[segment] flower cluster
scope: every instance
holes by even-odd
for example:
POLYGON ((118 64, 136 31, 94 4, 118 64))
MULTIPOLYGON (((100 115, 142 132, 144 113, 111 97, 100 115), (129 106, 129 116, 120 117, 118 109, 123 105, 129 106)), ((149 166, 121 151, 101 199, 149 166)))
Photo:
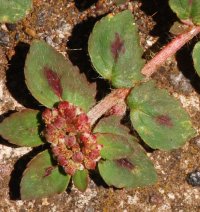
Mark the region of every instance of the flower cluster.
POLYGON ((67 174, 72 175, 78 170, 89 169, 95 169, 96 163, 100 158, 100 153, 101 145, 97 144, 96 137, 91 131, 91 126, 88 119, 87 115, 79 108, 66 101, 64 101, 59 103, 57 108, 49 109, 48 108, 42 113, 42 117, 45 123, 44 135, 46 139, 51 145, 52 150, 53 154, 57 160, 58 164, 62 166, 67 174))

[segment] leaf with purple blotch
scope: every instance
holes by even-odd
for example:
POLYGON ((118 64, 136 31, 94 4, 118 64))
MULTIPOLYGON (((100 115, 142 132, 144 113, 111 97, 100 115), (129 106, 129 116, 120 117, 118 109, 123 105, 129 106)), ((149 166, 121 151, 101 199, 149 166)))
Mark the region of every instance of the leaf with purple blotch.
POLYGON ((46 150, 40 153, 30 161, 23 175, 20 186, 21 186, 20 192, 21 194, 21 199, 26 200, 42 198, 50 196, 64 192, 69 184, 70 176, 65 174, 66 173, 62 172, 61 167, 58 167, 52 157, 48 150, 46 150))
POLYGON ((153 81, 145 83, 134 88, 129 95, 127 100, 130 108, 130 115, 132 123, 134 128, 139 134, 145 143, 146 143, 152 148, 156 149, 169 150, 176 149, 184 145, 186 141, 190 139, 195 136, 196 132, 193 128, 190 118, 186 111, 182 107, 179 101, 177 101, 174 97, 170 96, 166 90, 162 89, 158 89, 153 81))
POLYGON ((89 53, 92 63, 96 70, 103 78, 107 79, 111 82, 113 86, 118 87, 131 87, 140 81, 143 77, 140 72, 144 64, 142 57, 143 53, 139 41, 139 37, 134 19, 130 11, 126 10, 114 16, 110 14, 103 18, 98 22, 96 23, 92 32, 89 39, 88 48, 89 53))
POLYGON ((154 184, 157 178, 156 172, 151 162, 146 155, 145 152, 139 144, 136 138, 130 134, 128 128, 120 124, 120 117, 115 116, 111 116, 106 118, 101 119, 100 121, 94 129, 97 136, 97 142, 103 145, 101 152, 102 159, 99 161, 98 166, 100 174, 106 183, 110 185, 114 186, 118 188, 126 187, 126 188, 142 186, 154 184))
POLYGON ((55 103, 62 100, 66 100, 73 104, 82 108, 86 112, 95 104, 96 86, 87 82, 86 77, 82 74, 80 74, 78 68, 72 65, 68 58, 65 58, 53 48, 43 41, 36 40, 32 42, 29 53, 26 60, 25 69, 25 75, 26 83, 28 88, 32 94, 39 102, 48 107, 52 107, 55 103))
POLYGON ((118 159, 112 160, 101 160, 98 164, 98 166, 100 174, 106 183, 110 186, 114 186, 118 188, 133 188, 151 185, 156 183, 157 179, 157 175, 152 163, 148 158, 145 153, 145 152, 138 143, 134 142, 131 144, 132 150, 132 154, 118 159))
POLYGON ((35 147, 44 144, 44 142, 43 142, 40 134, 41 132, 40 116, 40 112, 36 110, 27 109, 20 112, 17 112, 12 114, 8 117, 3 120, 0 124, 0 135, 11 143, 15 144, 19 146, 35 147))

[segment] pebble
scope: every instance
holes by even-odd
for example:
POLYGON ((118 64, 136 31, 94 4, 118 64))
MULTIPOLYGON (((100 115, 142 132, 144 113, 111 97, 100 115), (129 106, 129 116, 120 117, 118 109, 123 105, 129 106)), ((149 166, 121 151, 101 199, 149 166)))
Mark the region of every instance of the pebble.
POLYGON ((157 193, 150 195, 149 200, 150 203, 153 204, 158 205, 162 203, 163 201, 163 199, 161 195, 159 194, 155 194, 157 193))
POLYGON ((0 30, 0 45, 7 46, 9 42, 9 37, 8 33, 2 30, 0 30))
POLYGON ((198 145, 196 146, 200 148, 200 139, 199 135, 196 139, 195 137, 195 144, 198 145))
POLYGON ((26 28, 25 31, 26 34, 32 37, 35 37, 36 35, 36 31, 34 29, 26 28))
POLYGON ((188 184, 192 185, 193 186, 200 186, 200 171, 196 170, 188 174, 187 180, 188 184))

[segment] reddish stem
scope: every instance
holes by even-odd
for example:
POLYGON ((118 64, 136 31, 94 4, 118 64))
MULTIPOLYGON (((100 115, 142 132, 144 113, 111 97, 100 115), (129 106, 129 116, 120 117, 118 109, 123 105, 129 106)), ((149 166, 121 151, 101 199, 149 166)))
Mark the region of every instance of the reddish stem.
POLYGON ((141 73, 147 77, 150 77, 153 73, 157 71, 157 70, 167 59, 173 55, 182 47, 195 36, 199 33, 200 33, 200 28, 199 26, 195 26, 187 32, 184 33, 178 36, 174 39, 168 44, 152 59, 144 66, 141 72, 141 73))
POLYGON ((114 90, 102 100, 86 114, 88 115, 91 125, 92 125, 104 114, 111 108, 115 105, 120 101, 125 99, 128 94, 130 90, 129 88, 125 88, 121 89, 116 89, 114 90))
MULTIPOLYGON (((200 33, 200 27, 198 26, 193 26, 189 31, 178 36, 174 39, 166 46, 151 60, 145 65, 141 72, 147 77, 150 77, 153 73, 157 71, 157 70, 167 59, 173 55, 183 46, 195 36, 199 33, 200 33)), ((92 125, 104 114, 115 105, 122 100, 125 100, 131 89, 127 89, 124 88, 120 89, 116 89, 114 90, 102 100, 94 107, 87 114, 89 118, 92 125)))

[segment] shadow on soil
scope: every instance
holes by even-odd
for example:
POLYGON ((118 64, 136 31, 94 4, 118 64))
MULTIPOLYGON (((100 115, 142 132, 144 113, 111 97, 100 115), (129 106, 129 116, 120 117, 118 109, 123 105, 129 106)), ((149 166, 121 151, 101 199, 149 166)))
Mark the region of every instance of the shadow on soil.
POLYGON ((174 22, 175 21, 177 21, 177 17, 176 16, 169 7, 168 0, 158 0, 160 1, 154 0, 142 0, 142 5, 141 10, 143 10, 147 15, 152 17, 152 18, 156 23, 153 29, 150 33, 150 35, 159 37, 158 41, 145 53, 145 56, 149 54, 149 51, 158 52, 160 49, 160 47, 168 43, 172 38, 172 37, 169 32, 170 29, 174 22))
POLYGON ((41 108, 40 102, 39 104, 36 99, 34 99, 27 87, 25 83, 24 71, 25 61, 28 52, 30 47, 28 44, 20 42, 15 48, 15 54, 9 62, 9 68, 6 73, 7 81, 7 87, 9 91, 12 95, 19 103, 28 108, 37 109, 41 108))
POLYGON ((98 0, 88 0, 90 1, 86 0, 75 0, 75 3, 76 7, 80 10, 78 11, 83 11, 87 9, 95 3, 97 3, 98 0))
POLYGON ((109 188, 110 186, 107 185, 102 178, 98 170, 98 169, 94 170, 91 170, 89 173, 90 178, 95 184, 95 185, 99 187, 100 186, 105 188, 109 188))
POLYGON ((185 77, 189 79, 191 84, 196 91, 197 92, 200 94, 200 79, 194 68, 193 64, 192 53, 194 46, 197 43, 198 39, 199 38, 194 38, 194 39, 184 46, 181 50, 177 52, 176 56, 177 64, 178 62, 178 67, 182 72, 185 77))

